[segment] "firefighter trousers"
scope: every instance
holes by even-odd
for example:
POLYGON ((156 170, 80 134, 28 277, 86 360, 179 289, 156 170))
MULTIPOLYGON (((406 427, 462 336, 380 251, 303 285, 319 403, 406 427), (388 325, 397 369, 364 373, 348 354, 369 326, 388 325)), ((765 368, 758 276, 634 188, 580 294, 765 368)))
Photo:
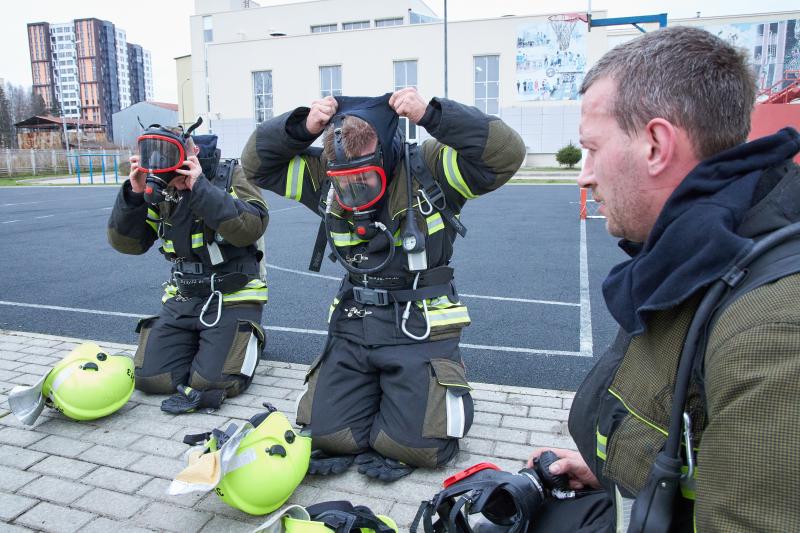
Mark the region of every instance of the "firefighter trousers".
POLYGON ((310 427, 314 447, 332 455, 356 454, 372 449, 383 455, 413 466, 434 467, 447 463, 458 452, 458 438, 465 436, 472 423, 473 405, 458 345, 459 337, 411 344, 366 346, 332 334, 328 339, 324 353, 310 366, 306 379, 306 389, 298 400, 297 423, 310 427))
MULTIPOLYGON (((138 323, 139 342, 135 357, 135 387, 147 393, 169 394, 175 391, 177 385, 183 384, 199 390, 225 389, 228 397, 237 396, 249 386, 264 346, 265 338, 261 322, 263 305, 259 303, 237 304, 233 306, 224 306, 218 323, 213 328, 202 324, 199 319, 206 298, 171 298, 165 302, 158 316, 143 319, 138 323)), ((206 323, 213 323, 218 307, 212 304, 203 316, 206 323)))

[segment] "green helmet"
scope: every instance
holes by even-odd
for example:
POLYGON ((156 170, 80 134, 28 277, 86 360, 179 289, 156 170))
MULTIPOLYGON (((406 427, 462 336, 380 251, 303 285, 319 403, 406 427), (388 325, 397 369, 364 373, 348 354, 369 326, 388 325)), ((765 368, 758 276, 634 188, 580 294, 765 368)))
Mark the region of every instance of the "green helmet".
POLYGON ((46 404, 58 410, 68 417, 75 420, 91 420, 106 416, 120 409, 129 399, 134 389, 134 367, 132 358, 125 355, 108 355, 95 343, 85 343, 78 346, 49 372, 42 386, 42 395, 46 400, 46 404))
MULTIPOLYGON (((253 515, 262 515, 270 513, 279 507, 286 501, 303 479, 308 469, 311 450, 311 438, 295 433, 285 415, 278 411, 271 411, 250 421, 255 425, 241 438, 232 461, 242 463, 242 466, 229 469, 217 485, 215 491, 224 502, 233 507, 253 515)), ((217 447, 214 443, 210 443, 211 450, 217 447)))

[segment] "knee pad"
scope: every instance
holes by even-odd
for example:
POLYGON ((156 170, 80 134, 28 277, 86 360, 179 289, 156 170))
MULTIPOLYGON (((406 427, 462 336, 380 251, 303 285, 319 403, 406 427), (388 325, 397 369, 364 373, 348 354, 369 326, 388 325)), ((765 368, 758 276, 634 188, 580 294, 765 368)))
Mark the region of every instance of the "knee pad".
POLYGON ((149 394, 170 394, 176 391, 176 384, 173 380, 172 374, 168 372, 151 376, 146 376, 142 375, 140 369, 136 368, 134 372, 135 377, 135 381, 134 385, 136 389, 149 394))
POLYGON ((211 380, 204 377, 197 371, 193 371, 190 376, 188 385, 191 387, 203 391, 215 389, 225 389, 227 397, 235 397, 245 390, 249 385, 252 378, 246 378, 243 376, 225 380, 211 380))
POLYGON ((314 449, 319 449, 330 455, 351 455, 361 453, 368 449, 366 443, 359 444, 356 440, 350 428, 347 427, 335 432, 325 435, 314 435, 312 427, 312 443, 314 449))
POLYGON ((382 455, 401 461, 411 466, 432 468, 442 466, 451 460, 458 451, 458 439, 438 439, 434 441, 426 440, 433 446, 415 446, 402 443, 396 438, 392 438, 384 429, 380 429, 371 441, 371 447, 382 455))

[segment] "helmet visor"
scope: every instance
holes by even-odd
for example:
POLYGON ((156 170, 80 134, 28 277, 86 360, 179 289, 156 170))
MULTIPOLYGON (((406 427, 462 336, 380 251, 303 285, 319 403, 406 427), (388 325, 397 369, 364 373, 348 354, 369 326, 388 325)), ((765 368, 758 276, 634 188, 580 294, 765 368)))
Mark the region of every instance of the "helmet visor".
POLYGON ((328 171, 327 174, 330 178, 336 193, 337 202, 346 210, 364 210, 376 203, 384 194, 386 186, 386 178, 384 170, 376 165, 349 169, 328 171))
POLYGON ((138 145, 140 157, 140 165, 142 171, 155 174, 171 172, 182 166, 186 158, 184 147, 179 141, 168 137, 157 135, 143 135, 138 138, 138 145))

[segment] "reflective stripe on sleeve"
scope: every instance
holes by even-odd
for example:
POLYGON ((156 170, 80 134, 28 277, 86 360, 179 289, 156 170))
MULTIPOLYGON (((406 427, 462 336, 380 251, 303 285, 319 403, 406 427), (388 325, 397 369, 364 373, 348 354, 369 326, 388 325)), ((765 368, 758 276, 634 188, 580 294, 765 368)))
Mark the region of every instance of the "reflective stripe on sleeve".
POLYGON ((599 458, 603 460, 607 459, 606 449, 607 441, 607 437, 601 434, 597 428, 596 432, 596 436, 597 446, 596 453, 599 458))
POLYGON ((304 172, 306 167, 306 162, 301 156, 295 156, 289 163, 287 172, 286 187, 284 197, 300 201, 302 194, 304 172))
POLYGON ((451 187, 454 189, 466 199, 473 199, 477 197, 469 188, 460 172, 457 162, 457 152, 449 147, 445 146, 442 151, 442 160, 446 178, 451 187))
POLYGON ((192 234, 191 239, 191 247, 193 248, 197 248, 202 247, 204 243, 203 240, 203 234, 201 233, 199 234, 192 234))

